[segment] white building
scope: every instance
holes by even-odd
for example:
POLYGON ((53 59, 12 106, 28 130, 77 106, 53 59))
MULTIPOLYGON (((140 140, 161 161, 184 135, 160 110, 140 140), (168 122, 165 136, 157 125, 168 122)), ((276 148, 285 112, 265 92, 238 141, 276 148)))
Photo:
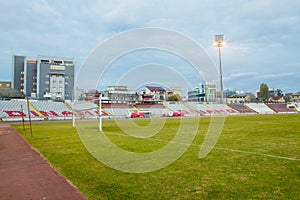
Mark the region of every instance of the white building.
POLYGON ((143 94, 149 96, 147 97, 152 96, 153 101, 165 101, 166 99, 166 90, 163 88, 159 86, 146 86, 144 91, 143 94))

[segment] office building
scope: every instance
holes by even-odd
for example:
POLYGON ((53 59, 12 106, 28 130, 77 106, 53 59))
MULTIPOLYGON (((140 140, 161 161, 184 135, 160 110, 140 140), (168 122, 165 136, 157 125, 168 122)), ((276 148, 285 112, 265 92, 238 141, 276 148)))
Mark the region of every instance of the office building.
POLYGON ((196 87, 194 90, 188 91, 188 101, 199 102, 215 102, 216 100, 216 84, 212 82, 204 82, 204 84, 199 84, 199 87, 196 87))
POLYGON ((33 98, 42 99, 62 100, 69 99, 69 100, 73 98, 74 90, 74 83, 75 63, 73 58, 69 58, 52 56, 40 56, 36 59, 29 59, 25 56, 21 56, 13 55, 13 69, 12 88, 16 89, 23 93, 25 96, 33 98))

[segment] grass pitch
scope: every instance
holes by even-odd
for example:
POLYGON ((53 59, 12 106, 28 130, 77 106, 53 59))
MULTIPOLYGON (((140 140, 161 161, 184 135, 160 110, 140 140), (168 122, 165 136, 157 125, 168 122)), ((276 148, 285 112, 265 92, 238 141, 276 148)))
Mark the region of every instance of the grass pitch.
MULTIPOLYGON (((23 131, 21 124, 13 126, 31 145, 45 157, 57 171, 68 179, 90 199, 300 199, 300 115, 260 115, 258 116, 247 116, 227 117, 222 133, 215 148, 204 159, 199 159, 199 150, 209 125, 210 118, 200 118, 198 131, 193 143, 181 157, 169 166, 157 171, 137 174, 118 171, 105 166, 88 153, 78 136, 76 129, 72 128, 70 122, 48 123, 33 124, 34 138, 30 137, 29 131, 23 131)), ((104 121, 103 129, 112 142, 125 150, 135 152, 151 152, 162 147, 172 140, 179 125, 180 119, 168 119, 163 129, 156 135, 147 140, 133 138, 126 136, 114 121, 104 121)), ((133 122, 141 126, 145 126, 150 122, 145 119, 133 122)), ((197 122, 195 118, 189 120, 197 122)))

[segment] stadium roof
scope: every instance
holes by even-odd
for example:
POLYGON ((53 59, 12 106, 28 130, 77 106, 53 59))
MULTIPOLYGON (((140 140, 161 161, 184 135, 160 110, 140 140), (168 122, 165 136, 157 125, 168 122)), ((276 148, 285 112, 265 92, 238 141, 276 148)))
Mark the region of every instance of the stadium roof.
POLYGON ((161 87, 153 86, 147 86, 145 87, 152 91, 165 91, 165 89, 161 87))

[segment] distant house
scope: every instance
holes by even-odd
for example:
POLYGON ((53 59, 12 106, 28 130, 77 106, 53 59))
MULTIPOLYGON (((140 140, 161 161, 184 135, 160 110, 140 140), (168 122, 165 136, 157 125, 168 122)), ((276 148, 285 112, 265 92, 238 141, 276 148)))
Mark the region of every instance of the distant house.
POLYGON ((138 99, 144 103, 153 103, 154 101, 154 95, 150 94, 146 94, 144 93, 140 95, 141 99, 138 99))
POLYGON ((176 95, 181 99, 181 88, 170 88, 166 90, 166 100, 170 99, 168 98, 173 96, 176 95))
POLYGON ((0 81, 0 88, 11 88, 11 82, 5 81, 0 81))
POLYGON ((23 98, 25 97, 23 93, 15 89, 11 88, 2 87, 1 89, 0 87, 0 99, 8 99, 23 98))
POLYGON ((269 102, 278 103, 285 103, 285 101, 284 96, 274 96, 269 98, 269 102))
POLYGON ((300 92, 296 92, 296 93, 291 94, 291 101, 296 102, 300 102, 300 92))
POLYGON ((163 88, 159 86, 147 86, 146 85, 144 94, 148 95, 152 95, 154 97, 152 97, 154 101, 162 101, 166 100, 166 90, 163 88))
POLYGON ((89 91, 84 95, 86 96, 85 99, 87 101, 95 101, 99 100, 99 98, 101 94, 102 93, 94 89, 93 89, 89 91))
POLYGON ((247 94, 236 94, 232 95, 228 97, 227 98, 227 103, 233 104, 238 103, 245 103, 247 96, 247 94))
MULTIPOLYGON (((283 93, 281 89, 273 88, 269 88, 268 93, 268 95, 270 98, 275 97, 282 97, 283 95, 283 93)), ((261 98, 260 92, 258 89, 257 94, 257 98, 261 98)))
POLYGON ((137 101, 138 99, 138 94, 134 91, 132 91, 128 90, 127 86, 107 86, 107 88, 104 92, 103 91, 104 95, 102 99, 108 103, 133 103, 137 101))
POLYGON ((4 99, 19 98, 24 98, 24 94, 18 90, 11 88, 11 82, 5 81, 0 81, 0 99, 4 99))

